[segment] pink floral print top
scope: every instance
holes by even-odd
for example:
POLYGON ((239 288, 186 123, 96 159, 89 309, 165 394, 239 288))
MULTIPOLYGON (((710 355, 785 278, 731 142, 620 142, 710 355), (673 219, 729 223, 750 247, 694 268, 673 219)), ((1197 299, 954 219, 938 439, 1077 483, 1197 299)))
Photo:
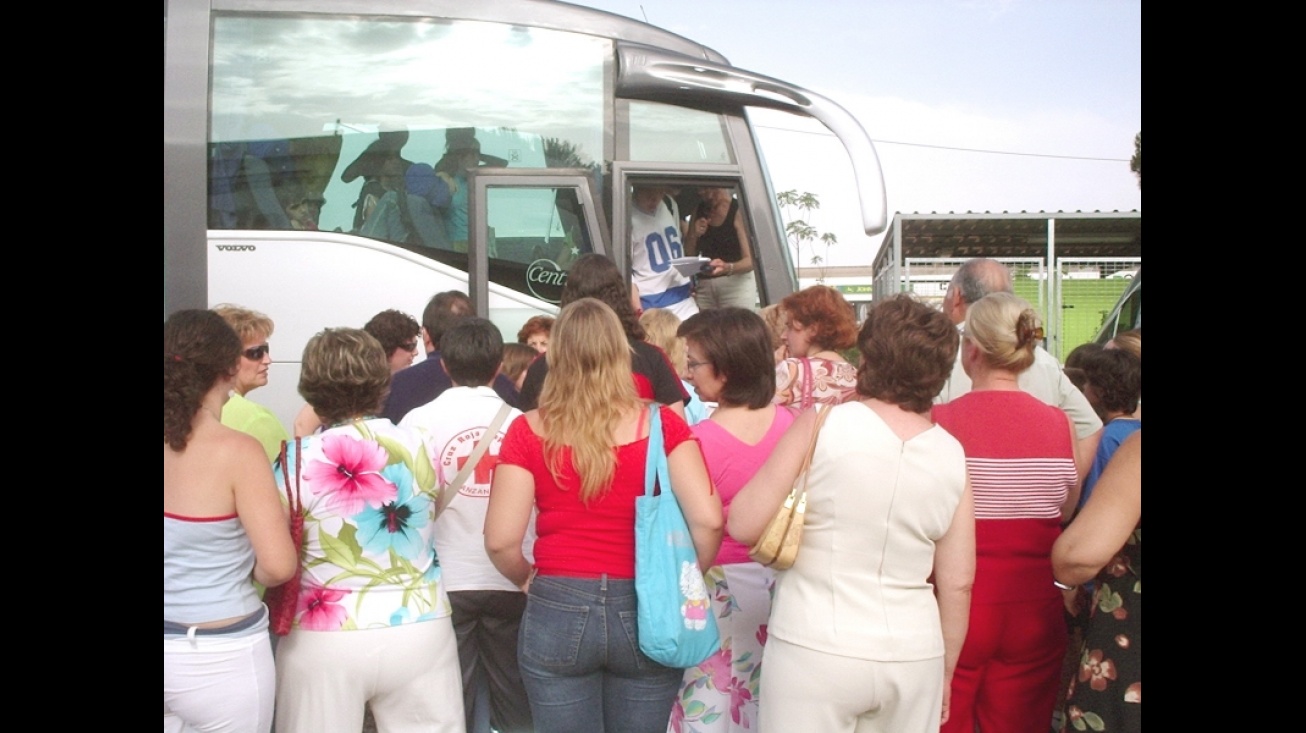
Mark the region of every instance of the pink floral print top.
MULTIPOLYGON (((394 626, 446 617, 451 613, 433 543, 436 479, 419 435, 383 419, 373 418, 336 426, 302 440, 299 489, 305 513, 302 583, 293 627, 316 631, 344 631, 394 626)), ((289 443, 287 457, 293 491, 296 460, 294 441, 289 443)), ((275 466, 278 488, 285 495, 283 466, 275 466)))
POLYGON ((790 357, 780 362, 776 368, 777 393, 772 403, 787 406, 800 412, 818 403, 836 405, 856 398, 857 373, 856 366, 847 362, 835 361, 826 358, 790 357))

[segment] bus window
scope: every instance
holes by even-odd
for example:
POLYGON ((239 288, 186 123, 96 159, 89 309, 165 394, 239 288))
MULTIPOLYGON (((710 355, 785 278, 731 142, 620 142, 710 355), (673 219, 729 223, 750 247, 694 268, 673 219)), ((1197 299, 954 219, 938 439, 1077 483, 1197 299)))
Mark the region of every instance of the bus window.
POLYGON ((560 187, 492 187, 487 189, 489 280, 555 305, 559 303, 566 272, 576 257, 595 251, 583 221, 583 212, 576 189, 560 187))
POLYGON ((736 162, 724 129, 721 116, 703 111, 654 102, 630 101, 629 107, 630 160, 687 163, 708 163, 731 164, 736 162))
POLYGON ((483 164, 519 168, 597 166, 604 152, 605 66, 613 54, 611 40, 553 30, 487 22, 353 17, 222 16, 214 18, 210 112, 209 222, 216 229, 297 229, 286 209, 309 199, 319 209, 313 229, 357 233, 361 228, 361 211, 403 180, 402 173, 415 162, 436 167, 460 133, 471 128, 483 164), (390 176, 381 175, 384 162, 392 161, 390 176))

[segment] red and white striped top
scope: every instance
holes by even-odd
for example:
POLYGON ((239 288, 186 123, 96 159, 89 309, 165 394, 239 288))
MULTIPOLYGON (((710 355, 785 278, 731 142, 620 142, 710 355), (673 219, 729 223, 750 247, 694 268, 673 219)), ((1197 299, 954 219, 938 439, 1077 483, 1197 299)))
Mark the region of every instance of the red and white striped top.
POLYGON ((933 419, 963 445, 975 502, 977 567, 972 601, 980 603, 1025 600, 1055 595, 1050 560, 1051 546, 1060 533, 1061 508, 1078 479, 1070 421, 1062 411, 1020 391, 987 390, 969 393, 949 403, 933 407, 933 419))

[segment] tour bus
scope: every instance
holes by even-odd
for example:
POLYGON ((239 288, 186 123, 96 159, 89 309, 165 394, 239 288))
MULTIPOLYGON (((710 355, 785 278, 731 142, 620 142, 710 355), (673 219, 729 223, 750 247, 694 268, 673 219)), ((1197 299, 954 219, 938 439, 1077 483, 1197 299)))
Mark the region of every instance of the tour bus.
MULTIPOLYGON (((380 310, 399 309, 418 318, 433 293, 459 289, 511 339, 532 314, 555 313, 568 265, 578 254, 600 252, 629 268, 629 203, 633 185, 666 186, 678 191, 683 216, 702 186, 728 188, 751 232, 760 305, 776 302, 798 287, 777 203, 747 111, 752 107, 782 110, 818 120, 843 142, 856 177, 865 232, 878 233, 888 224, 883 181, 874 147, 857 120, 830 99, 777 79, 734 68, 720 53, 668 31, 618 15, 551 0, 168 0, 165 4, 164 154, 165 312, 232 303, 267 313, 275 321, 269 386, 255 395, 289 426, 301 402, 296 393, 301 351, 311 335, 327 326, 361 326, 380 310), (462 239, 417 237, 425 212, 406 209, 437 173, 460 207, 462 239), (448 155, 472 150, 480 165, 454 180, 439 169, 448 155), (397 190, 388 220, 405 223, 400 234, 375 224, 381 198, 397 190)), ((671 241, 665 250, 650 253, 655 268, 685 254, 671 241)))

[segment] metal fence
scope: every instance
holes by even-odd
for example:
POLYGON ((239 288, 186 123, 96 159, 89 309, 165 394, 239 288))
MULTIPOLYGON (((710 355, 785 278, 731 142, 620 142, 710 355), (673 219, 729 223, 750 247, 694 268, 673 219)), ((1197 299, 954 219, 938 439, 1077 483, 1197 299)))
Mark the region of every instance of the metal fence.
MULTIPOLYGON (((1043 258, 994 258, 1012 270, 1013 292, 1029 302, 1039 313, 1045 325, 1046 348, 1060 360, 1075 347, 1093 339, 1141 263, 1141 257, 1113 258, 1057 258, 1055 266, 1050 272, 1043 258)), ((965 259, 944 258, 905 258, 898 290, 911 293, 939 307, 952 277, 965 259)), ((877 276, 876 292, 896 292, 882 278, 877 276)))

